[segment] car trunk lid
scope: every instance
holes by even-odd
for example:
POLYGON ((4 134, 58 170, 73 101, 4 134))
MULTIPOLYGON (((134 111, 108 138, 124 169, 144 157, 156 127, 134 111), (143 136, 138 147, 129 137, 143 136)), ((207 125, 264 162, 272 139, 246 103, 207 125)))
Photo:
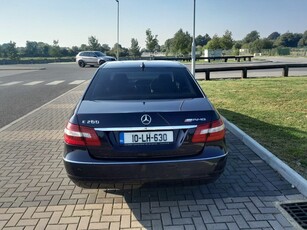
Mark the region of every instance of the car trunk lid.
POLYGON ((205 98, 197 98, 193 99, 156 100, 146 101, 82 101, 78 109, 77 114, 78 121, 81 126, 86 126, 94 128, 102 143, 99 147, 95 146, 87 147, 91 155, 98 158, 135 158, 144 157, 148 158, 157 157, 175 157, 194 154, 200 152, 204 145, 199 143, 192 143, 191 140, 194 132, 198 124, 208 123, 217 116, 210 102, 205 98), (154 141, 155 135, 168 135, 166 141, 148 142, 143 140, 149 137, 154 141), (132 138, 133 136, 140 138, 140 141, 135 143, 126 143, 123 139, 132 138), (142 120, 144 116, 150 117, 150 122, 145 124, 142 120))

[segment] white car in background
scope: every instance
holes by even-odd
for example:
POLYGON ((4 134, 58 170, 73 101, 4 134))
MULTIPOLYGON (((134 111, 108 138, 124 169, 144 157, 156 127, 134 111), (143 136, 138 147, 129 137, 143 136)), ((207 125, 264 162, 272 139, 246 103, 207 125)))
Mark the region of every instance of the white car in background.
POLYGON ((76 56, 76 61, 79 66, 83 68, 84 67, 87 65, 94 66, 101 65, 109 61, 115 61, 116 59, 115 57, 109 56, 99 51, 81 51, 83 52, 79 52, 76 56))

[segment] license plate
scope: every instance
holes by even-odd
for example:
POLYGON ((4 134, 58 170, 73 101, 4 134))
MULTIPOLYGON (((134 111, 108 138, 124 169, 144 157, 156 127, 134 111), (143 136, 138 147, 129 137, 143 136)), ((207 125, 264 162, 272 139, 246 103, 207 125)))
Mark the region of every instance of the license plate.
POLYGON ((120 135, 120 144, 138 144, 157 143, 164 143, 173 142, 173 131, 160 131, 158 132, 121 132, 120 135))

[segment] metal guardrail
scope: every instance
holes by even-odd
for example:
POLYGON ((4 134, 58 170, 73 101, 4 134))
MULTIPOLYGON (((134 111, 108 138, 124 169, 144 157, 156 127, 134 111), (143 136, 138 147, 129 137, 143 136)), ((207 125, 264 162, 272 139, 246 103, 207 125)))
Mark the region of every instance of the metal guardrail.
MULTIPOLYGON (((224 60, 224 62, 226 62, 230 59, 233 59, 237 61, 239 63, 242 58, 245 62, 246 60, 251 61, 251 59, 255 56, 251 55, 232 56, 228 55, 229 56, 224 56, 206 57, 196 57, 196 61, 199 60, 208 60, 208 62, 211 62, 211 60, 224 60)), ((164 60, 181 61, 191 61, 191 57, 155 57, 149 57, 149 59, 154 60, 164 60)))
MULTIPOLYGON (((205 72, 205 78, 206 80, 210 80, 210 73, 213 72, 235 71, 242 71, 242 78, 247 78, 247 71, 250 70, 271 69, 282 69, 282 76, 287 77, 289 74, 289 69, 292 68, 307 68, 307 63, 292 63, 288 64, 274 64, 256 65, 252 65, 230 66, 212 67, 200 68, 195 70, 196 73, 205 72)), ((200 80, 202 79, 197 78, 200 80)))
POLYGON ((245 62, 246 60, 251 61, 251 59, 255 56, 251 55, 247 55, 233 56, 228 55, 228 56, 212 57, 200 57, 197 59, 202 60, 200 59, 207 60, 208 60, 209 63, 211 60, 224 60, 224 62, 227 62, 228 59, 233 59, 237 61, 237 63, 238 61, 239 63, 242 58, 245 62))

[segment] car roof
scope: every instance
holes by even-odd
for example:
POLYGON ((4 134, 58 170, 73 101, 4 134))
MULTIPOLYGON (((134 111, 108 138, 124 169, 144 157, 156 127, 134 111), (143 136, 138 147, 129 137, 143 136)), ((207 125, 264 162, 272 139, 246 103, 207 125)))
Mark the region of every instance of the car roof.
POLYGON ((135 61, 118 61, 108 62, 100 67, 101 68, 140 68, 143 64, 145 68, 147 67, 151 68, 158 67, 162 67, 175 68, 173 67, 180 68, 186 68, 184 65, 176 61, 170 61, 152 60, 139 60, 135 61))
POLYGON ((80 53, 85 52, 102 52, 100 51, 94 51, 90 50, 86 50, 84 51, 80 51, 80 53))

